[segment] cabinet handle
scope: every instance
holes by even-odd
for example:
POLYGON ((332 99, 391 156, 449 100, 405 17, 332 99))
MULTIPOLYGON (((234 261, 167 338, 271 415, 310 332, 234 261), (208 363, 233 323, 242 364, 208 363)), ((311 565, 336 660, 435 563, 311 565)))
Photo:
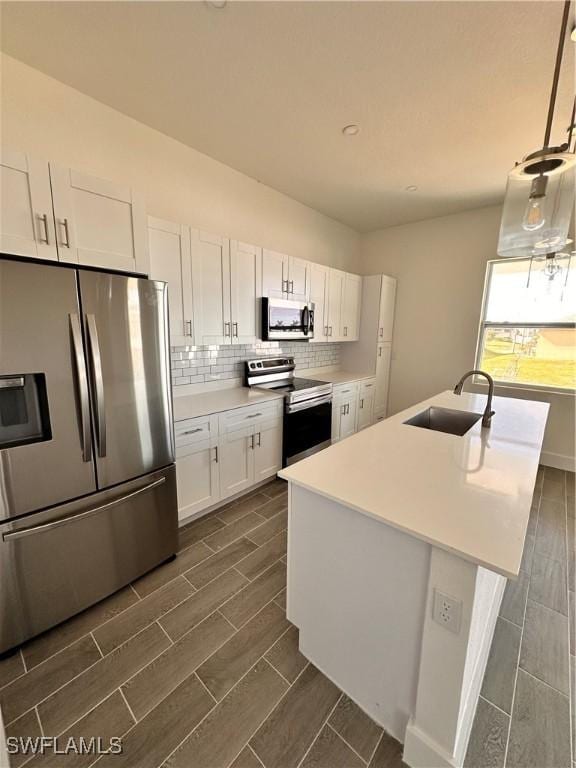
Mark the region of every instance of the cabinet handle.
POLYGON ((257 433, 258 439, 258 444, 257 442, 258 447, 261 447, 261 432, 259 432, 257 433))
POLYGON ((231 323, 229 322, 224 322, 224 337, 231 337, 231 323))
POLYGON ((289 282, 286 278, 286 280, 282 279, 282 292, 289 293, 289 282))
POLYGON ((43 224, 44 233, 44 237, 39 237, 40 242, 43 242, 48 245, 49 244, 49 240, 48 219, 47 214, 41 214, 43 215, 38 214, 38 218, 41 224, 43 224))
POLYGON ((361 399, 360 402, 360 408, 363 409, 364 405, 364 399, 361 399))
POLYGON ((182 435, 186 435, 195 434, 203 431, 203 428, 194 428, 196 429, 187 430, 181 433, 182 435))
POLYGON ((186 322, 185 320, 185 335, 192 337, 193 333, 192 332, 192 322, 191 320, 187 320, 186 322))
POLYGON ((332 336, 333 327, 331 326, 329 326, 329 334, 327 335, 332 336))
POLYGON ((381 357, 382 355, 382 347, 379 347, 378 352, 378 357, 381 357))
POLYGON ((234 334, 233 334, 237 339, 238 337, 238 322, 234 322, 233 324, 234 334))
POLYGON ((383 337, 383 327, 379 328, 379 336, 382 337, 383 337))
POLYGON ((65 239, 61 244, 63 246, 67 248, 71 248, 70 242, 69 223, 67 218, 61 219, 61 223, 64 229, 65 239))
POLYGON ((328 330, 328 326, 325 326, 324 331, 324 335, 327 337, 329 335, 328 330))
POLYGON ((250 436, 251 438, 251 443, 250 447, 253 451, 254 450, 255 444, 255 436, 254 434, 250 436))
POLYGON ((344 328, 344 337, 347 337, 347 330, 348 330, 346 326, 344 328))
POLYGON ((293 294, 294 294, 294 282, 292 279, 290 282, 290 293, 293 294))
POLYGON ((251 419, 262 416, 263 414, 260 412, 252 414, 246 416, 245 418, 247 419, 251 419))
POLYGON ((217 464, 219 461, 219 459, 218 446, 215 446, 214 449, 215 453, 214 458, 214 460, 217 464))

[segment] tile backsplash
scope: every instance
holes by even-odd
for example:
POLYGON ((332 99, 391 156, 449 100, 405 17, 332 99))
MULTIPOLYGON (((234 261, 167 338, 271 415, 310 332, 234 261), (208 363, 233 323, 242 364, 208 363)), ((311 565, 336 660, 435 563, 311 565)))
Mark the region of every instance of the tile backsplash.
POLYGON ((258 342, 253 345, 193 346, 180 346, 171 348, 171 362, 173 386, 199 384, 232 379, 242 378, 244 374, 244 361, 248 359, 287 355, 294 357, 297 369, 321 368, 327 366, 338 366, 340 362, 340 343, 311 344, 306 342, 283 343, 279 342, 258 342))

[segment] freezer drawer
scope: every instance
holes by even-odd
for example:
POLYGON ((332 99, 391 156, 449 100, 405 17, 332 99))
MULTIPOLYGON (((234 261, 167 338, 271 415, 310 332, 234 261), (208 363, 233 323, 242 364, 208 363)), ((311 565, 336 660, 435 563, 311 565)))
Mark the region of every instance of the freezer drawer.
POLYGON ((149 570, 175 553, 177 549, 177 509, 175 469, 173 465, 165 469, 71 503, 23 518, 15 522, 0 525, 0 653, 66 619, 100 600, 149 570))

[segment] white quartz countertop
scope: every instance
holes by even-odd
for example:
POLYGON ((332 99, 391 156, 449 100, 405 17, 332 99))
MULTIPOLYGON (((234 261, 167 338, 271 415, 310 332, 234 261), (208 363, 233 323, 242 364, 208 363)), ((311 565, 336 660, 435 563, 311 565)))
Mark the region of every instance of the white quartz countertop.
POLYGON ((308 378, 335 384, 344 384, 376 377, 374 373, 363 373, 344 371, 331 371, 326 373, 318 372, 308 375, 304 373, 303 375, 308 378))
POLYGON ((242 387, 235 387, 182 396, 175 396, 173 400, 174 422, 225 411, 241 407, 283 398, 283 394, 270 392, 242 387))
POLYGON ((448 391, 437 395, 352 436, 280 472, 280 476, 292 482, 508 577, 518 577, 549 404, 503 397, 494 397, 491 429, 482 429, 480 420, 462 437, 403 424, 407 419, 433 405, 453 409, 483 413, 487 396, 468 393, 458 396, 448 391))

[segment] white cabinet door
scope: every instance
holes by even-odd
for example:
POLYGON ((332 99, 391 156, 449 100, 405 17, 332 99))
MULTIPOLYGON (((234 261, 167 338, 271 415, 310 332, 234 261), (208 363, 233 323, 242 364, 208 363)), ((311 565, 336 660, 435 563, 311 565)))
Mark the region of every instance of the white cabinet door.
POLYGON ((332 416, 331 439, 332 443, 338 442, 340 440, 341 420, 344 410, 344 403, 339 399, 334 399, 332 405, 332 416))
POLYGON ((219 466, 218 445, 212 445, 210 441, 203 441, 196 444, 188 445, 177 450, 176 467, 178 506, 178 518, 182 519, 193 515, 218 502, 220 497, 219 484, 219 466))
POLYGON ((374 385, 369 389, 361 389, 358 400, 357 423, 357 432, 369 426, 373 423, 375 389, 374 385))
POLYGON ((223 499, 247 489, 253 484, 254 470, 254 454, 255 442, 254 427, 244 429, 232 430, 220 435, 219 467, 220 471, 220 492, 223 499))
POLYGON ((346 273, 344 277, 344 283, 342 307, 342 337, 348 341, 354 341, 359 339, 360 311, 362 284, 362 278, 356 274, 346 273))
POLYGON ((264 249, 262 255, 262 296, 280 298, 287 298, 288 294, 287 291, 289 268, 288 270, 289 258, 287 255, 266 249, 264 249))
POLYGON ((168 285, 168 295, 171 344, 175 346, 194 343, 193 332, 192 287, 190 252, 190 229, 186 226, 151 217, 148 217, 149 256, 150 260, 150 278, 165 281, 168 285))
POLYGON ((282 420, 278 419, 264 422, 255 427, 254 476, 254 482, 257 483, 275 475, 282 467, 282 420))
POLYGON ((347 399, 344 403, 344 412, 341 417, 340 428, 340 439, 344 439, 352 435, 356 432, 357 410, 357 398, 355 393, 354 396, 347 399))
POLYGON ((288 298, 295 300, 308 301, 310 294, 310 277, 309 273, 310 267, 309 263, 303 260, 293 257, 289 257, 288 292, 288 298))
POLYGON ((219 345, 232 343, 232 320, 230 314, 230 256, 228 239, 192 229, 191 236, 192 284, 193 294, 194 324, 195 344, 200 345, 219 345))
POLYGON ((314 337, 310 343, 329 341, 328 335, 328 290, 329 268, 318 264, 310 264, 310 300, 314 305, 314 337))
POLYGON ((130 187, 82 174, 70 169, 58 168, 51 164, 50 169, 59 260, 108 269, 148 274, 149 270, 145 209, 143 201, 130 187))
POLYGON ((392 338, 394 317, 396 289, 396 279, 383 275, 382 280, 379 317, 378 342, 391 342, 392 338))
POLYGON ((3 150, 0 156, 0 252, 19 256, 54 260, 58 258, 55 239, 53 211, 48 163, 31 157, 23 153, 3 150))
POLYGON ((230 244, 230 286, 232 333, 232 344, 253 344, 260 337, 259 318, 259 304, 258 299, 261 276, 262 251, 259 247, 234 240, 230 244))
POLYGON ((344 292, 344 283, 345 273, 339 270, 330 269, 329 276, 328 307, 328 336, 330 341, 339 341, 343 339, 342 326, 342 312, 344 292))
POLYGON ((378 344, 377 350, 376 367, 376 385, 374 403, 374 414, 376 419, 384 418, 387 414, 387 410, 389 383, 389 379, 391 352, 391 344, 386 343, 384 344, 378 344))

